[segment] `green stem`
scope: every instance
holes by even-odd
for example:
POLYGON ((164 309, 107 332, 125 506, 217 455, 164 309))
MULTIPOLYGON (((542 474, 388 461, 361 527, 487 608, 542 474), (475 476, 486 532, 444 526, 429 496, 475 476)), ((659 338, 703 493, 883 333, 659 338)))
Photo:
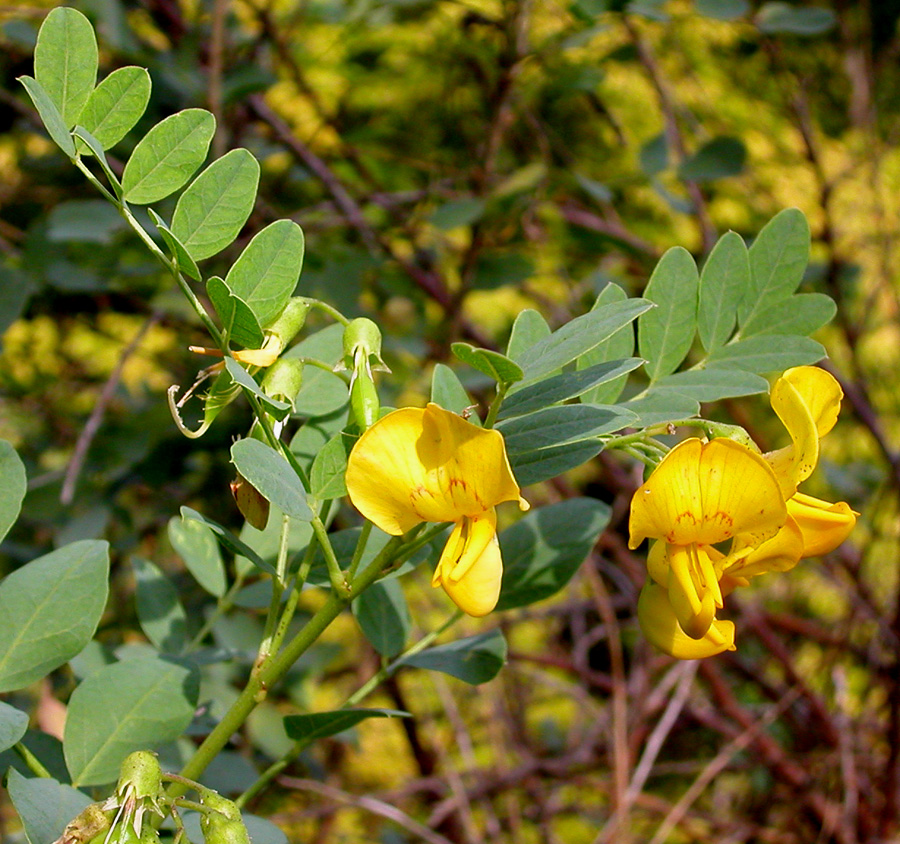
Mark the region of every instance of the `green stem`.
MULTIPOLYGON (((391 662, 390 664, 383 667, 352 695, 344 703, 340 708, 344 709, 354 706, 366 697, 379 685, 391 676, 402 665, 403 660, 425 649, 449 628, 465 615, 458 609, 447 621, 438 628, 424 636, 391 662)), ((310 745, 310 740, 297 740, 290 750, 263 772, 255 782, 242 794, 235 801, 238 807, 242 808, 261 791, 310 745)))
POLYGON ((373 522, 366 521, 363 525, 347 572, 347 580, 352 582, 361 561, 373 527, 373 522))
POLYGON ((350 320, 339 311, 331 305, 327 303, 317 299, 305 297, 305 301, 312 307, 314 307, 326 313, 343 326, 349 325, 350 320))
POLYGON ((493 427, 505 396, 512 385, 511 383, 501 382, 497 386, 496 394, 491 404, 486 418, 483 424, 484 429, 489 429, 493 427))
MULTIPOLYGON (((405 537, 393 537, 384 547, 374 562, 362 572, 345 599, 332 592, 323 605, 286 646, 250 677, 247 685, 217 725, 202 743, 181 771, 181 776, 186 779, 197 780, 210 763, 226 745, 233 734, 239 730, 250 713, 265 697, 268 690, 285 675, 299 658, 321 635, 349 604, 351 600, 380 577, 386 561, 399 551, 405 537)), ((173 798, 180 796, 187 790, 183 783, 175 782, 169 788, 169 796, 173 798)))
POLYGON ((318 516, 314 516, 311 525, 324 555, 332 587, 336 594, 346 598, 350 595, 350 588, 347 578, 342 570, 327 535, 327 531, 322 521, 318 516))
POLYGON ((34 755, 21 741, 14 745, 14 749, 33 773, 42 778, 53 778, 52 775, 34 755))
POLYGON ((279 617, 279 611, 286 583, 286 571, 290 522, 290 517, 283 513, 279 541, 278 553, 276 563, 276 574, 272 581, 272 595, 265 623, 262 640, 258 652, 256 664, 261 664, 273 650, 272 646, 273 636, 279 617))

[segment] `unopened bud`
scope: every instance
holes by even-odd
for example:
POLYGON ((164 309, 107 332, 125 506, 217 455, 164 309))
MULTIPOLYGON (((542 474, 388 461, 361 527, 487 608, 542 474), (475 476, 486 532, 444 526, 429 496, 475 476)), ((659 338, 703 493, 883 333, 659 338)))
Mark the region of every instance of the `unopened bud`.
POLYGON ((207 812, 202 815, 200 823, 206 844, 251 844, 249 834, 242 820, 240 811, 234 802, 213 792, 204 793, 203 802, 211 811, 207 812))

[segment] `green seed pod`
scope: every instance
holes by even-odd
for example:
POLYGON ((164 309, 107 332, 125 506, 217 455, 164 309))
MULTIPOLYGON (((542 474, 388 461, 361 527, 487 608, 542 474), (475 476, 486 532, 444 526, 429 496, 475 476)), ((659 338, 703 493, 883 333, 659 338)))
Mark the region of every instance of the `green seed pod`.
POLYGON ((130 796, 138 800, 145 799, 156 801, 162 789, 162 774, 160 765, 155 755, 147 751, 136 751, 128 755, 121 765, 119 781, 116 787, 116 795, 121 798, 130 796))
POLYGON ((355 373, 350 388, 350 401, 352 416, 361 432, 365 431, 379 418, 380 408, 380 402, 377 391, 371 376, 366 373, 355 373))
POLYGON ((269 367, 261 384, 261 388, 265 394, 273 398, 288 402, 292 405, 302 385, 303 371, 303 363, 297 358, 279 358, 269 367))

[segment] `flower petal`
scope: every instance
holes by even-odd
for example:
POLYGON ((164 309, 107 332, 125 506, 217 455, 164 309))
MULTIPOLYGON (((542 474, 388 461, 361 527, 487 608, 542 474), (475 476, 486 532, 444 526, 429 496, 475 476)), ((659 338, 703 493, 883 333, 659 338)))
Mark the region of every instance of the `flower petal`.
POLYGON ((713 620, 705 635, 699 639, 689 637, 680 627, 665 590, 654 582, 648 581, 642 589, 638 604, 638 620, 645 635, 650 642, 664 652, 679 659, 695 659, 709 657, 727 650, 734 650, 734 624, 726 620, 713 620))
POLYGON ((423 435, 424 409, 404 408, 389 413, 369 428, 355 444, 350 454, 345 478, 350 498, 356 508, 379 528, 392 535, 400 535, 423 521, 456 521, 461 515, 433 482, 419 455, 419 442, 423 435))
POLYGON ((715 544, 741 534, 752 534, 757 542, 775 534, 785 520, 786 512, 776 477, 764 459, 744 446, 730 439, 719 438, 705 444, 693 437, 682 442, 671 451, 634 495, 631 506, 629 548, 636 548, 645 537, 664 539, 672 545, 715 544))
POLYGON ((440 584, 458 607, 469 615, 480 617, 489 613, 498 601, 502 579, 502 564, 501 553, 496 533, 496 517, 491 510, 491 516, 473 520, 468 525, 463 521, 456 525, 444 549, 432 582, 435 586, 440 584))
MULTIPOLYGON (((803 555, 803 536, 797 522, 789 516, 784 525, 775 536, 752 550, 749 554, 740 558, 733 564, 726 563, 724 571, 727 575, 745 579, 772 571, 785 572, 794 567, 803 555)), ((790 513, 790 504, 787 509, 790 513)))
MULTIPOLYGON (((792 441, 791 445, 765 455, 777 478, 785 500, 795 492, 799 483, 808 478, 817 464, 819 452, 819 437, 816 421, 804 396, 790 380, 783 377, 777 380, 773 386, 770 399, 772 407, 788 431, 792 441)), ((812 366, 801 369, 814 369, 812 366)))
POLYGON ((857 514, 844 501, 832 504, 798 492, 787 503, 788 512, 799 527, 803 541, 802 557, 816 556, 828 553, 838 547, 849 535, 855 525, 857 514))
POLYGON ((668 545, 666 550, 669 566, 667 589, 669 603, 682 630, 693 639, 701 639, 708 631, 714 619, 717 605, 721 606, 722 600, 711 562, 702 549, 692 546, 678 546, 668 545))
POLYGON ((818 437, 822 438, 832 429, 837 420, 843 395, 840 385, 832 375, 819 367, 809 366, 800 366, 785 371, 779 380, 789 382, 795 389, 806 406, 816 425, 818 437))
POLYGON ((429 403, 424 411, 423 433, 416 446, 420 461, 431 477, 429 488, 435 487, 459 515, 473 516, 483 513, 504 501, 518 501, 523 510, 529 506, 522 498, 508 461, 502 434, 494 430, 480 428, 433 403, 429 403))

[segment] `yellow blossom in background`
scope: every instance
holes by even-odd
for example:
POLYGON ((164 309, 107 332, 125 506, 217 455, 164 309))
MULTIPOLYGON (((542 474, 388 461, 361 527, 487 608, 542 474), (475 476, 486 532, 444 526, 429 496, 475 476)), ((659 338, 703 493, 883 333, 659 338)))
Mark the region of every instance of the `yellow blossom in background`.
POLYGON ((509 466, 502 435, 498 431, 482 429, 430 402, 426 408, 405 408, 391 412, 369 428, 356 443, 348 459, 346 481, 350 499, 364 517, 388 534, 401 535, 422 522, 455 522, 434 574, 433 585, 441 585, 458 607, 471 616, 484 616, 494 608, 499 596, 503 567, 496 532, 496 505, 505 501, 518 501, 521 509, 528 509, 509 466))
POLYGON ((791 436, 791 445, 761 456, 734 441, 719 438, 707 443, 692 438, 673 448, 632 500, 629 547, 636 548, 645 537, 656 539, 648 554, 649 579, 639 598, 638 619, 650 642, 677 658, 702 658, 734 647, 734 625, 715 617, 725 595, 738 586, 747 586, 751 577, 770 571, 789 571, 801 558, 830 552, 846 539, 854 525, 856 515, 846 503, 830 504, 797 491, 798 485, 812 473, 818 461, 820 439, 833 428, 839 412, 842 392, 836 380, 824 370, 808 366, 789 369, 773 385, 770 403, 791 436), (728 554, 713 546, 730 541, 728 554))

